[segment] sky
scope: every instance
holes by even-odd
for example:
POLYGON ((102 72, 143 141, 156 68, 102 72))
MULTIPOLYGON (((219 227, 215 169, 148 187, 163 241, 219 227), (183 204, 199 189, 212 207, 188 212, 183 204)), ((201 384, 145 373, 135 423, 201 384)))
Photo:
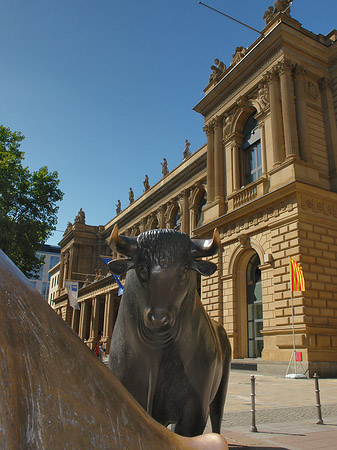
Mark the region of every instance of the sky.
MULTIPOLYGON (((191 144, 192 153, 206 143, 203 127, 203 118, 192 109, 203 97, 214 60, 218 58, 229 67, 236 46, 248 47, 259 37, 257 33, 201 5, 194 0, 0 0, 0 39, 1 45, 0 70, 0 123, 14 131, 21 131, 26 137, 20 148, 25 152, 25 165, 34 171, 46 165, 50 171, 57 170, 60 180, 60 188, 65 194, 59 205, 57 230, 49 240, 48 244, 57 244, 61 239, 67 223, 73 221, 81 207, 85 213, 87 225, 105 225, 115 216, 117 200, 121 200, 122 209, 127 208, 129 190, 132 186, 136 199, 142 195, 144 178, 147 173, 151 187, 161 179, 161 163, 166 157, 170 171, 181 163, 186 138, 191 144)), ((337 0, 294 0, 291 9, 291 16, 299 21, 307 30, 325 35, 337 27, 337 0)), ((216 0, 203 0, 206 4, 259 30, 264 27, 263 14, 274 0, 244 0, 240 1, 216 0)))

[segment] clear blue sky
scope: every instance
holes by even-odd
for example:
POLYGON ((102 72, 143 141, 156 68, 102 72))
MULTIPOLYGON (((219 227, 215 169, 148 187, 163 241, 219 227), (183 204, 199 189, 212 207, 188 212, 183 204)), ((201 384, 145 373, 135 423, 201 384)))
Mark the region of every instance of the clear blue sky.
MULTIPOLYGON (((197 0, 1 0, 0 18, 1 68, 0 122, 14 131, 22 131, 26 138, 21 147, 26 157, 25 162, 33 171, 46 164, 50 170, 57 170, 65 196, 60 205, 57 229, 64 230, 68 221, 72 222, 79 209, 83 208, 86 214, 86 223, 93 225, 105 224, 115 215, 117 199, 121 200, 123 209, 127 206, 129 187, 133 188, 136 199, 142 194, 144 176, 148 173, 151 186, 161 179, 161 161, 166 156, 170 170, 181 162, 185 139, 190 140, 192 152, 205 143, 202 117, 192 110, 202 97, 215 58, 220 58, 228 67, 236 46, 249 46, 259 35, 198 4, 197 0)), ((337 0, 294 0, 291 15, 312 32, 326 34, 337 27, 337 0)), ((241 1, 203 0, 207 4, 260 30, 264 27, 263 13, 274 0, 245 0, 241 1)), ((48 242, 56 245, 63 236, 58 231, 48 242)))

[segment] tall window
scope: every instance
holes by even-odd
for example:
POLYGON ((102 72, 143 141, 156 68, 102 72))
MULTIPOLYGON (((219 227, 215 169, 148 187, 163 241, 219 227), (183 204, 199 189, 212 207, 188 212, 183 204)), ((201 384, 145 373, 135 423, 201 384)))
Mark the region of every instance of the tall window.
POLYGON ((257 180, 262 176, 262 166, 261 147, 261 143, 260 130, 257 122, 255 118, 253 117, 255 113, 248 118, 244 130, 244 135, 243 144, 242 148, 244 153, 244 184, 248 184, 257 180))
POLYGON ((263 336, 261 332, 263 328, 263 313, 262 296, 261 273, 259 267, 260 261, 258 256, 256 253, 250 260, 247 267, 247 314, 248 336, 248 357, 253 358, 260 357, 263 349, 263 336))

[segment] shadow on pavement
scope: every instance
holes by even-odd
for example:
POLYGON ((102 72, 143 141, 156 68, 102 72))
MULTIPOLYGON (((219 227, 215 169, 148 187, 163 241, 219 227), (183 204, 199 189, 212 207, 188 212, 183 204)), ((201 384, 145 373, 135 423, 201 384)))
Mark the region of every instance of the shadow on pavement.
POLYGON ((285 447, 279 447, 261 446, 249 446, 243 445, 229 444, 229 450, 271 450, 289 450, 285 447))
POLYGON ((258 431, 259 434, 268 434, 275 435, 292 436, 306 436, 306 434, 290 433, 283 432, 267 431, 258 431))

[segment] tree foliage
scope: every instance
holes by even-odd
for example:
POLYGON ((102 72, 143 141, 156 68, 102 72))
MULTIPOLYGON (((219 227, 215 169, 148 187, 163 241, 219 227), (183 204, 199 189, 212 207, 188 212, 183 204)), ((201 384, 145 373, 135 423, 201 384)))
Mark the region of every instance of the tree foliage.
POLYGON ((57 171, 49 172, 47 167, 45 166, 36 171, 30 172, 29 168, 23 166, 24 154, 19 148, 25 137, 21 132, 14 132, 0 124, 0 247, 22 271, 27 276, 33 277, 38 272, 42 262, 35 254, 40 247, 48 238, 55 229, 58 208, 55 204, 62 199, 64 195, 58 186, 59 182, 57 171))

